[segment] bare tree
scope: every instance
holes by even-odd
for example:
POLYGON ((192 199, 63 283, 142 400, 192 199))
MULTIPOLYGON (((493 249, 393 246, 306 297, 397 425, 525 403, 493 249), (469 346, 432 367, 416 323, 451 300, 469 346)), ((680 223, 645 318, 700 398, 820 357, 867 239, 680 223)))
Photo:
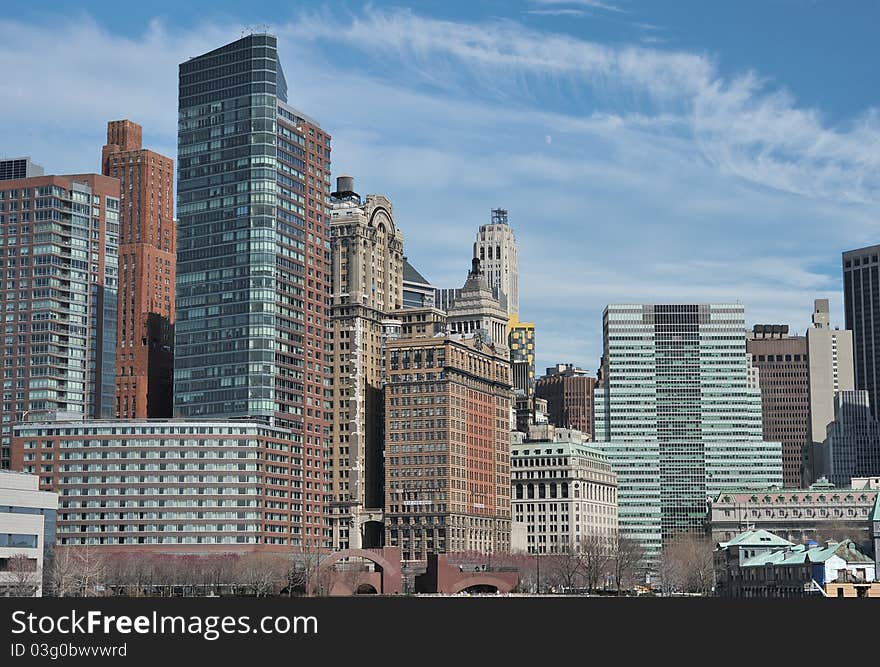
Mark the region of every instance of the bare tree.
POLYGON ((641 543, 627 536, 618 536, 613 546, 613 555, 612 566, 616 589, 618 596, 622 589, 630 589, 634 588, 645 568, 647 563, 646 552, 641 543))
POLYGON ((75 593, 77 579, 76 574, 77 567, 74 556, 69 548, 64 547, 60 548, 56 548, 48 568, 49 571, 47 577, 49 589, 53 595, 59 597, 64 597, 72 595, 75 593))
POLYGON ((287 574, 287 568, 284 559, 274 554, 251 553, 241 557, 238 562, 238 580, 258 598, 275 594, 280 584, 286 580, 287 574))
POLYGON ((688 533, 682 533, 674 537, 665 544, 661 555, 660 570, 661 583, 665 592, 693 593, 704 595, 710 594, 714 586, 713 547, 711 540, 705 536, 688 533))
POLYGON ((610 570, 613 555, 612 542, 609 538, 598 535, 590 534, 583 537, 578 548, 578 551, 585 582, 589 591, 596 591, 599 587, 599 583, 610 570))
POLYGON ((288 569, 288 595, 300 594, 309 596, 320 595, 326 595, 329 591, 325 590, 329 578, 323 575, 321 564, 326 556, 321 549, 308 545, 294 547, 289 554, 288 569))
POLYGON ((547 565, 545 582, 557 585, 564 589, 573 589, 580 588, 584 578, 584 562, 579 552, 566 550, 562 553, 547 556, 547 565))
POLYGON ((7 579, 7 587, 12 597, 34 597, 39 589, 40 585, 40 578, 37 572, 37 559, 28 557, 24 552, 8 557, 5 572, 7 579))

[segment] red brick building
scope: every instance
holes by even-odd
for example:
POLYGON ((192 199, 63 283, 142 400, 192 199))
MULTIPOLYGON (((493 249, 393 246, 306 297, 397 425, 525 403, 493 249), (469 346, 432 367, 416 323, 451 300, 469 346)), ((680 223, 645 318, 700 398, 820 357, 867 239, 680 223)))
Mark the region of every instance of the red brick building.
POLYGON ((142 127, 128 119, 108 122, 107 142, 102 151, 102 173, 119 179, 121 190, 119 252, 118 337, 115 386, 115 417, 120 418, 170 417, 172 412, 173 338, 175 295, 176 231, 173 215, 173 194, 174 164, 172 159, 142 147, 142 127))
POLYGON ((510 406, 512 398, 509 357, 474 335, 451 334, 447 336, 389 340, 386 350, 385 424, 385 524, 386 546, 401 546, 403 560, 424 560, 428 554, 470 551, 485 553, 507 552, 510 548, 510 406))
POLYGON ((588 376, 586 371, 574 367, 570 364, 560 364, 555 367, 548 368, 546 375, 536 381, 535 396, 547 400, 548 420, 552 425, 579 430, 590 440, 594 439, 594 392, 596 385, 596 378, 588 376))
POLYGON ((205 420, 106 420, 98 421, 56 421, 15 425, 12 449, 12 469, 39 475, 40 489, 59 493, 56 539, 59 546, 96 545, 204 551, 250 549, 260 545, 292 546, 300 537, 305 500, 302 447, 292 441, 288 430, 253 422, 205 420))

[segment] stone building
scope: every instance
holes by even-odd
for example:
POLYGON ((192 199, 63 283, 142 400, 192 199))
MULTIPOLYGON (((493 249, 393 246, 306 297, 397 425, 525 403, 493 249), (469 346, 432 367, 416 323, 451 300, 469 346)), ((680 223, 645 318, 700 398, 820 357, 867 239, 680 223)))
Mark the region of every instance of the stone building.
POLYGON ((383 468, 383 319, 403 307, 403 235, 395 226, 392 203, 383 195, 369 195, 363 200, 355 191, 352 177, 342 176, 337 179, 337 190, 331 195, 330 226, 333 269, 333 289, 331 315, 334 348, 333 363, 333 428, 331 461, 333 473, 332 501, 328 508, 332 526, 334 549, 378 547, 382 542, 383 468))
POLYGON ((513 534, 512 550, 533 553, 576 553, 601 541, 610 544, 617 538, 617 481, 610 462, 601 452, 589 446, 580 431, 545 425, 531 427, 526 437, 513 439, 511 447, 511 467, 513 534))

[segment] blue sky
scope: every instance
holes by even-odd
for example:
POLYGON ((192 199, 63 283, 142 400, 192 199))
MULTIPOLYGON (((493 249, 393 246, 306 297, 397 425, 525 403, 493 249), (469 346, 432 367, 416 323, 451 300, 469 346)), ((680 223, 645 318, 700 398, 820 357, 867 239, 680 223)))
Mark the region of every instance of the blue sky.
POLYGON ((333 172, 354 174, 358 191, 390 196, 411 262, 438 286, 460 286, 466 275, 474 232, 494 207, 506 207, 520 244, 521 316, 537 323, 538 369, 560 361, 595 369, 601 352, 601 311, 609 302, 742 301, 750 322, 788 322, 796 332, 807 327, 814 297, 830 297, 836 324, 841 324, 840 251, 880 241, 880 89, 877 85, 879 2, 776 0, 726 2, 603 0, 549 0, 393 3, 203 2, 87 3, 6 0, 0 26, 0 155, 30 155, 51 172, 98 170, 106 120, 127 117, 143 124, 147 146, 176 155, 176 64, 239 37, 243 28, 267 24, 278 36, 292 104, 316 119, 333 135, 333 172))

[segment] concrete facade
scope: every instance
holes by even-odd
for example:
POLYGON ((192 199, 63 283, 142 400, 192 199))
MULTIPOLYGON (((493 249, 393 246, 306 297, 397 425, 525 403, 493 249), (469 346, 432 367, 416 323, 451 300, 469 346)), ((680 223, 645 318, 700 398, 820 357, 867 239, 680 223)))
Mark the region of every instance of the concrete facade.
POLYGON ((835 399, 840 391, 855 391, 855 384, 852 330, 831 329, 828 299, 817 299, 814 304, 811 326, 806 333, 809 368, 809 386, 810 416, 807 449, 803 471, 802 483, 811 483, 826 473, 815 469, 815 461, 827 436, 827 427, 835 418, 835 399))
POLYGON ((58 505, 58 494, 39 490, 39 478, 35 475, 0 470, 0 598, 8 595, 23 596, 32 595, 39 598, 42 594, 44 556, 52 549, 55 539, 56 516, 58 505), (11 560, 23 555, 28 561, 11 560))

